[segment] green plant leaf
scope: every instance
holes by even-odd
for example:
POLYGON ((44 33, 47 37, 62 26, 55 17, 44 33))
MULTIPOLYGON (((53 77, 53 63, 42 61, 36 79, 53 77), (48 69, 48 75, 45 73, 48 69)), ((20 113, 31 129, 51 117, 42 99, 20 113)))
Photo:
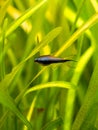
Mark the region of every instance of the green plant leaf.
POLYGON ((98 77, 98 55, 97 58, 97 62, 94 69, 90 82, 87 93, 85 97, 84 103, 83 104, 76 118, 76 119, 73 124, 72 130, 80 130, 80 128, 85 119, 88 112, 92 104, 94 104, 94 100, 97 92, 98 92, 98 79, 97 81, 98 77))
POLYGON ((63 120, 60 118, 58 118, 46 124, 41 130, 53 130, 63 124, 63 120))
POLYGON ((14 101, 8 93, 9 92, 1 88, 0 89, 0 103, 11 110, 13 112, 18 116, 29 129, 32 130, 32 126, 31 125, 27 120, 18 109, 16 106, 15 102, 14 101))
POLYGON ((95 129, 94 126, 96 119, 96 118, 98 114, 98 103, 93 104, 90 108, 90 109, 87 113, 85 118, 81 126, 80 130, 94 130, 95 129))
POLYGON ((41 84, 34 86, 27 90, 27 93, 26 91, 25 95, 31 92, 42 89, 49 88, 57 87, 62 88, 73 89, 76 87, 71 84, 71 83, 63 81, 53 81, 55 82, 50 82, 42 84, 41 84))
POLYGON ((10 0, 5 0, 7 1, 1 0, 0 3, 0 25, 1 25, 5 16, 7 9, 8 6, 10 2, 10 0))

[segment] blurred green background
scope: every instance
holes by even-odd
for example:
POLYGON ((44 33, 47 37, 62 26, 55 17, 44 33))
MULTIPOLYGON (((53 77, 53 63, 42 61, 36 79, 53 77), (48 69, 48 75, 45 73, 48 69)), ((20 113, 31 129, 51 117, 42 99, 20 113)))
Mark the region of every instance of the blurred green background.
POLYGON ((98 88, 97 90, 98 82, 97 64, 98 47, 97 43, 98 39, 98 12, 98 0, 31 0, 1 0, 0 3, 0 130, 58 130, 98 130, 98 88), (34 62, 35 58, 42 55, 53 55, 57 57, 68 58, 78 61, 76 62, 65 63, 59 64, 55 64, 47 66, 43 66, 34 62))

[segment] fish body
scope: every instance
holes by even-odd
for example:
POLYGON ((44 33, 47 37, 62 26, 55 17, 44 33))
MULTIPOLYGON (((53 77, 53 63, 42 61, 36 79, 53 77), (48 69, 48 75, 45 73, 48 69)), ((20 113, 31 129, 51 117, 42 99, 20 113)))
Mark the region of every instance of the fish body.
POLYGON ((69 61, 75 61, 71 59, 60 58, 49 55, 45 55, 41 56, 37 58, 36 57, 34 61, 43 65, 49 65, 55 63, 61 63, 69 61))

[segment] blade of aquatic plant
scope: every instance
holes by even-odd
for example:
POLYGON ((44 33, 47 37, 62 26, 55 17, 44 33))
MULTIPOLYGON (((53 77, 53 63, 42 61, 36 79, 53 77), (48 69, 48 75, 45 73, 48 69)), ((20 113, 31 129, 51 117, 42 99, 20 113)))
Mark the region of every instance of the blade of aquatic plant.
POLYGON ((71 30, 71 35, 73 33, 76 27, 76 24, 78 20, 80 14, 84 5, 86 1, 87 0, 82 0, 78 9, 76 17, 71 30))
MULTIPOLYGON (((20 11, 14 7, 10 5, 7 10, 8 14, 14 19, 15 19, 19 18, 22 14, 21 11, 20 11)), ((24 21, 21 25, 21 27, 26 33, 30 33, 32 29, 32 26, 30 21, 28 20, 24 21)))
MULTIPOLYGON (((84 103, 83 103, 82 107, 81 107, 79 112, 73 124, 72 129, 73 130, 80 130, 80 128, 88 111, 90 107, 94 102, 95 96, 98 91, 98 55, 97 57, 97 61, 96 59, 97 62, 94 69, 90 82, 87 93, 85 97, 84 103)), ((98 103, 98 98, 97 101, 98 103)))
MULTIPOLYGON (((27 117, 28 121, 30 121, 33 114, 35 105, 39 92, 35 95, 35 96, 30 106, 30 108, 28 112, 27 117)), ((28 128, 24 126, 23 130, 28 130, 28 128)))
MULTIPOLYGON (((67 6, 64 12, 65 17, 72 23, 74 23, 76 16, 76 12, 74 12, 71 8, 67 6), (71 17, 70 18, 70 16, 71 16, 71 17)), ((85 21, 81 18, 79 18, 76 24, 77 27, 81 26, 84 22, 85 21)))
POLYGON ((13 68, 12 72, 6 75, 5 74, 5 78, 0 82, 0 88, 7 89, 8 87, 11 83, 15 77, 18 71, 21 69, 22 65, 23 64, 21 64, 17 65, 17 66, 13 68))
POLYGON ((56 119, 51 121, 44 126, 41 130, 53 130, 62 125, 63 123, 62 117, 61 119, 60 117, 56 119))
POLYGON ((93 104, 92 104, 87 113, 86 112, 86 117, 85 117, 80 129, 83 130, 88 130, 92 128, 92 130, 95 130, 93 128, 95 124, 96 118, 98 114, 98 102, 93 104))
POLYGON ((2 129, 2 125, 3 126, 5 121, 7 118, 8 111, 6 111, 0 119, 0 129, 2 129))
POLYGON ((65 44, 56 52, 55 56, 58 56, 63 52, 69 47, 70 47, 77 38, 84 32, 92 26, 98 22, 98 13, 95 14, 83 25, 70 37, 71 38, 67 40, 69 41, 65 42, 65 44))
MULTIPOLYGON (((76 86, 78 86, 78 83, 82 74, 83 71, 87 64, 94 52, 94 50, 96 49, 91 46, 81 57, 77 64, 76 68, 75 68, 73 76, 71 80, 71 83, 75 85, 76 86)), ((68 127, 69 129, 68 130, 70 129, 72 121, 72 119, 73 115, 72 117, 73 109, 74 105, 73 105, 75 100, 76 92, 76 91, 71 89, 71 90, 68 91, 68 95, 66 104, 65 117, 64 124, 64 128, 67 130, 68 127), (68 110, 69 108, 69 112, 68 110)))
POLYGON ((8 5, 9 7, 10 0, 5 0, 7 1, 3 0, 2 3, 0 0, 0 27, 2 23, 6 13, 7 9, 8 5))
POLYGON ((93 0, 90 0, 90 3, 91 1, 93 8, 94 6, 95 11, 98 12, 98 2, 93 0))
POLYGON ((5 63, 4 54, 3 56, 4 52, 5 48, 4 50, 5 40, 5 34, 8 21, 8 19, 5 19, 4 22, 2 29, 2 40, 0 46, 0 62, 1 68, 0 66, 1 70, 1 80, 4 78, 5 74, 5 63))
POLYGON ((25 95, 33 91, 36 91, 41 89, 50 88, 57 87, 61 88, 74 89, 77 87, 73 86, 74 85, 68 82, 62 81, 52 81, 54 82, 49 82, 44 84, 40 84, 35 86, 33 86, 29 89, 26 91, 25 95))
POLYGON ((0 103, 9 109, 16 114, 27 127, 31 130, 32 130, 32 126, 31 125, 28 121, 22 114, 18 109, 16 106, 16 105, 14 101, 8 93, 9 92, 4 90, 6 89, 1 89, 0 87, 0 103))
MULTIPOLYGON (((25 13, 21 16, 10 25, 7 30, 5 36, 6 37, 12 33, 19 25, 20 27, 20 24, 30 17, 34 12, 35 14, 35 10, 36 11, 44 4, 46 4, 44 3, 48 0, 44 0, 40 2, 34 7, 32 7, 24 12, 25 13)), ((0 40, 1 42, 1 38, 0 36, 0 40)))
POLYGON ((77 48, 77 56, 76 58, 78 61, 82 53, 80 52, 82 52, 82 48, 83 44, 84 35, 83 33, 80 37, 79 39, 78 37, 78 41, 77 45, 78 43, 77 48))
MULTIPOLYGON (((91 41, 91 47, 89 47, 83 55, 82 55, 80 59, 77 63, 76 69, 74 71, 73 78, 72 76, 71 82, 76 86, 78 86, 78 83, 83 72, 83 71, 85 68, 89 60, 92 56, 93 55, 95 50, 96 44, 94 37, 93 38, 92 33, 89 32, 88 35, 89 33, 89 37, 91 41)), ((72 115, 73 111, 75 96, 75 90, 69 90, 68 92, 68 96, 66 104, 67 104, 66 107, 67 105, 66 110, 65 114, 66 112, 65 117, 66 118, 68 119, 65 119, 65 124, 64 122, 65 128, 65 129, 70 127, 73 119, 72 120, 73 116, 72 115), (70 111, 68 111, 68 108, 70 108, 70 111), (69 103, 70 101, 70 105, 69 103)))
MULTIPOLYGON (((16 0, 14 2, 17 8, 20 10, 24 11, 25 9, 25 5, 27 4, 25 0, 25 3, 24 1, 16 0)), ((32 2, 34 2, 33 0, 32 2)))

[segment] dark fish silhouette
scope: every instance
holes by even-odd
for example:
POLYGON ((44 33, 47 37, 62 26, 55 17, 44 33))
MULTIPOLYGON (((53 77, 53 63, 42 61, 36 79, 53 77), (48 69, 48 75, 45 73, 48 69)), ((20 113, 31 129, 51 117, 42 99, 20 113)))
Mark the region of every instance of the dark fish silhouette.
POLYGON ((61 63, 69 61, 75 61, 75 60, 63 58, 60 58, 49 55, 45 55, 41 56, 37 58, 36 57, 34 61, 43 65, 49 65, 55 63, 61 63))

